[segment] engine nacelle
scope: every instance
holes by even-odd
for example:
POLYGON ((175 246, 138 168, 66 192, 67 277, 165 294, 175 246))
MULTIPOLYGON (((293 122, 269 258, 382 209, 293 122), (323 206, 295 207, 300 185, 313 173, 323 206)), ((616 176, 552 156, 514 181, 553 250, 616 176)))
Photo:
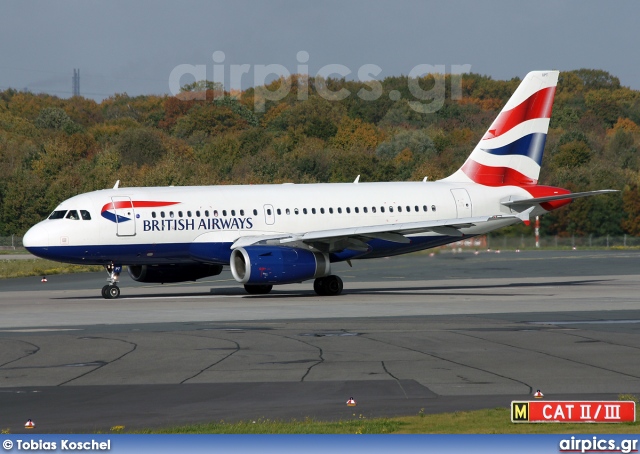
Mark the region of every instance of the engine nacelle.
POLYGON ((328 255, 318 252, 313 252, 305 249, 280 246, 248 246, 233 250, 230 260, 231 271, 235 279, 242 284, 254 285, 263 284, 284 284, 300 282, 310 279, 326 276, 330 274, 330 263, 328 255))
POLYGON ((223 265, 199 264, 171 264, 167 265, 144 265, 128 266, 128 273, 134 281, 149 283, 170 283, 191 281, 220 274, 223 268, 223 265))

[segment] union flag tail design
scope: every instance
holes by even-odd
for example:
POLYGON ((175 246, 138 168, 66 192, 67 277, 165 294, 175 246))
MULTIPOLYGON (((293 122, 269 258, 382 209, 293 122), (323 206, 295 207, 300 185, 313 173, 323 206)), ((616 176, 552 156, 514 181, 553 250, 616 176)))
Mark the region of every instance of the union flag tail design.
POLYGON ((520 186, 537 185, 543 155, 559 71, 537 71, 528 73, 519 86, 461 168, 443 181, 460 182, 473 182, 487 186, 505 186, 509 185, 520 186))

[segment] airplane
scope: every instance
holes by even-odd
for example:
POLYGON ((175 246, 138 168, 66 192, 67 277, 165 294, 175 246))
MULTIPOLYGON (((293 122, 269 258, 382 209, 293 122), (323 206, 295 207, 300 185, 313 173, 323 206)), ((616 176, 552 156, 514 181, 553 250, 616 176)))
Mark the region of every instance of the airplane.
POLYGON ((432 248, 479 235, 520 222, 529 223, 530 219, 561 207, 578 198, 618 191, 606 190, 572 193, 566 189, 537 184, 559 71, 535 71, 528 73, 462 166, 449 177, 437 181, 360 183, 359 177, 352 183, 165 187, 118 187, 81 194, 64 201, 46 219, 32 227, 23 238, 25 249, 39 257, 72 264, 104 265, 110 275, 101 292, 105 299, 119 298, 118 274, 125 264, 132 280, 149 283, 166 283, 191 281, 220 274, 226 265, 249 294, 267 294, 277 285, 314 280, 313 289, 320 296, 339 295, 343 289, 343 280, 330 272, 332 263, 398 255, 432 248))

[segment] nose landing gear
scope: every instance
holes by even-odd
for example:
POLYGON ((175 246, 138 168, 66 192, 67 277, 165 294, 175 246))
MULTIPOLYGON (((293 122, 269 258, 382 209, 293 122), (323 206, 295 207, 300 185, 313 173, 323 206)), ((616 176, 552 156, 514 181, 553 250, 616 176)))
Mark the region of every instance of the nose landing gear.
POLYGON ((120 290, 118 286, 114 284, 108 284, 110 285, 105 285, 102 289, 102 294, 103 298, 107 299, 111 299, 118 298, 120 295, 120 290))
POLYGON ((117 284, 119 279, 119 275, 122 270, 122 266, 111 263, 105 266, 105 270, 109 276, 106 281, 110 283, 106 285, 102 288, 102 294, 103 298, 108 299, 114 299, 120 297, 120 290, 117 284))

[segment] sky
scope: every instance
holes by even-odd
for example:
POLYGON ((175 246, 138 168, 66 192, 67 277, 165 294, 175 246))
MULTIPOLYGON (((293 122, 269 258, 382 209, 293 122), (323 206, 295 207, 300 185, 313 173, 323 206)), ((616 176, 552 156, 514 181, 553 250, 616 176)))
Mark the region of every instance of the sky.
POLYGON ((603 69, 620 78, 622 85, 640 90, 640 26, 640 2, 633 0, 610 2, 583 0, 533 0, 525 2, 509 0, 395 0, 391 1, 337 0, 244 0, 224 1, 184 0, 178 1, 152 0, 44 0, 22 1, 0 0, 0 90, 11 88, 71 97, 73 68, 80 68, 80 89, 83 96, 99 101, 120 92, 135 95, 172 93, 171 78, 175 86, 193 82, 198 74, 214 80, 214 64, 229 89, 232 70, 240 74, 241 65, 247 65, 239 81, 243 89, 276 76, 268 69, 296 73, 306 64, 310 75, 337 68, 349 79, 370 79, 374 74, 359 76, 358 71, 365 65, 374 65, 377 79, 437 66, 447 72, 458 72, 462 69, 504 80, 523 76, 531 70, 603 69))

